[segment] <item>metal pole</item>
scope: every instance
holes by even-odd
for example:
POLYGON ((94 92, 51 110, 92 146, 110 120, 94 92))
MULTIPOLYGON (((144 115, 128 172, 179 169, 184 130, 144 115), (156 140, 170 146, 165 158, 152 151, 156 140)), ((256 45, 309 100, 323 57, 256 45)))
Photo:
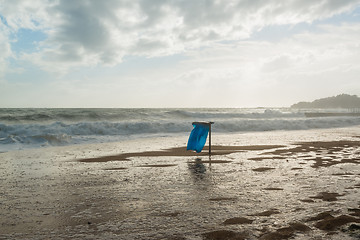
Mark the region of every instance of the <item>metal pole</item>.
POLYGON ((209 124, 209 156, 211 156, 211 121, 209 124))

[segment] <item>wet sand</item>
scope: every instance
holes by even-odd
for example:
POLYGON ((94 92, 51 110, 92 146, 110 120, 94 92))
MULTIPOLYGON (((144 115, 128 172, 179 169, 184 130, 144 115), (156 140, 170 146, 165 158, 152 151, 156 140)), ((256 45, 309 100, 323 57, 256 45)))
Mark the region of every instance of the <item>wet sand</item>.
POLYGON ((117 143, 75 146, 0 153, 1 184, 0 189, 0 239, 266 239, 360 239, 360 150, 359 127, 311 131, 273 132, 226 135, 213 135, 212 157, 208 156, 206 150, 200 154, 186 151, 184 146, 188 137, 146 139, 117 143))
MULTIPOLYGON (((124 153, 116 155, 110 156, 103 156, 99 157, 87 158, 79 160, 81 162, 98 162, 121 161, 130 161, 130 158, 135 157, 186 157, 190 156, 194 157, 209 156, 209 150, 208 146, 205 146, 202 152, 198 153, 191 151, 187 151, 185 147, 179 147, 156 151, 150 151, 130 153, 124 153)), ((271 149, 285 147, 280 145, 267 145, 245 146, 224 146, 216 145, 212 146, 212 150, 211 155, 213 156, 226 155, 242 151, 255 151, 271 149)))

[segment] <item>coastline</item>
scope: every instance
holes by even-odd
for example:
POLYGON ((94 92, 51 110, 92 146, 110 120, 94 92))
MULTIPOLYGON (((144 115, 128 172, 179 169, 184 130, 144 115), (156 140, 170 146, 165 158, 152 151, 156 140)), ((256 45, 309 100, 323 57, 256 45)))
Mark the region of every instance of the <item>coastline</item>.
POLYGON ((1 223, 0 238, 25 239, 85 239, 212 239, 218 236, 228 236, 233 239, 273 239, 277 237, 284 239, 356 239, 358 232, 349 227, 359 225, 360 162, 360 127, 294 131, 256 132, 239 134, 213 134, 213 155, 210 159, 204 152, 201 156, 183 151, 188 136, 166 137, 142 139, 113 143, 67 146, 0 153, 0 167, 3 172, 1 191, 1 223))

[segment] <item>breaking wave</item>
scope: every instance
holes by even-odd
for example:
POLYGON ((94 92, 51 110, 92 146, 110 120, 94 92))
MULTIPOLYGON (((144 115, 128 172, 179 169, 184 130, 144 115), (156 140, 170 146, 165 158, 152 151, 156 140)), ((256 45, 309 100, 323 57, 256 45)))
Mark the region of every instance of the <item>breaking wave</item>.
POLYGON ((296 111, 289 109, 261 109, 254 109, 0 109, 0 151, 6 151, 31 147, 67 145, 83 143, 118 141, 131 138, 158 136, 166 136, 176 134, 187 134, 192 130, 191 121, 214 121, 213 131, 220 133, 231 133, 261 131, 288 130, 297 130, 344 127, 360 125, 360 117, 354 117, 306 118, 303 112, 296 111))

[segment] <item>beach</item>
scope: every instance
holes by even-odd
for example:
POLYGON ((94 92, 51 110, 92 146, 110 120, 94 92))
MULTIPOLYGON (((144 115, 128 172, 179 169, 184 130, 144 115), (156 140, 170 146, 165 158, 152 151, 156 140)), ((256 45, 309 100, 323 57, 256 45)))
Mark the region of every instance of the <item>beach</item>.
POLYGON ((128 140, 119 142, 86 144, 19 150, 0 153, 1 185, 0 205, 1 217, 0 239, 360 239, 360 126, 342 128, 236 133, 212 133, 212 157, 208 156, 205 148, 200 154, 185 151, 188 135, 164 136, 128 140))

